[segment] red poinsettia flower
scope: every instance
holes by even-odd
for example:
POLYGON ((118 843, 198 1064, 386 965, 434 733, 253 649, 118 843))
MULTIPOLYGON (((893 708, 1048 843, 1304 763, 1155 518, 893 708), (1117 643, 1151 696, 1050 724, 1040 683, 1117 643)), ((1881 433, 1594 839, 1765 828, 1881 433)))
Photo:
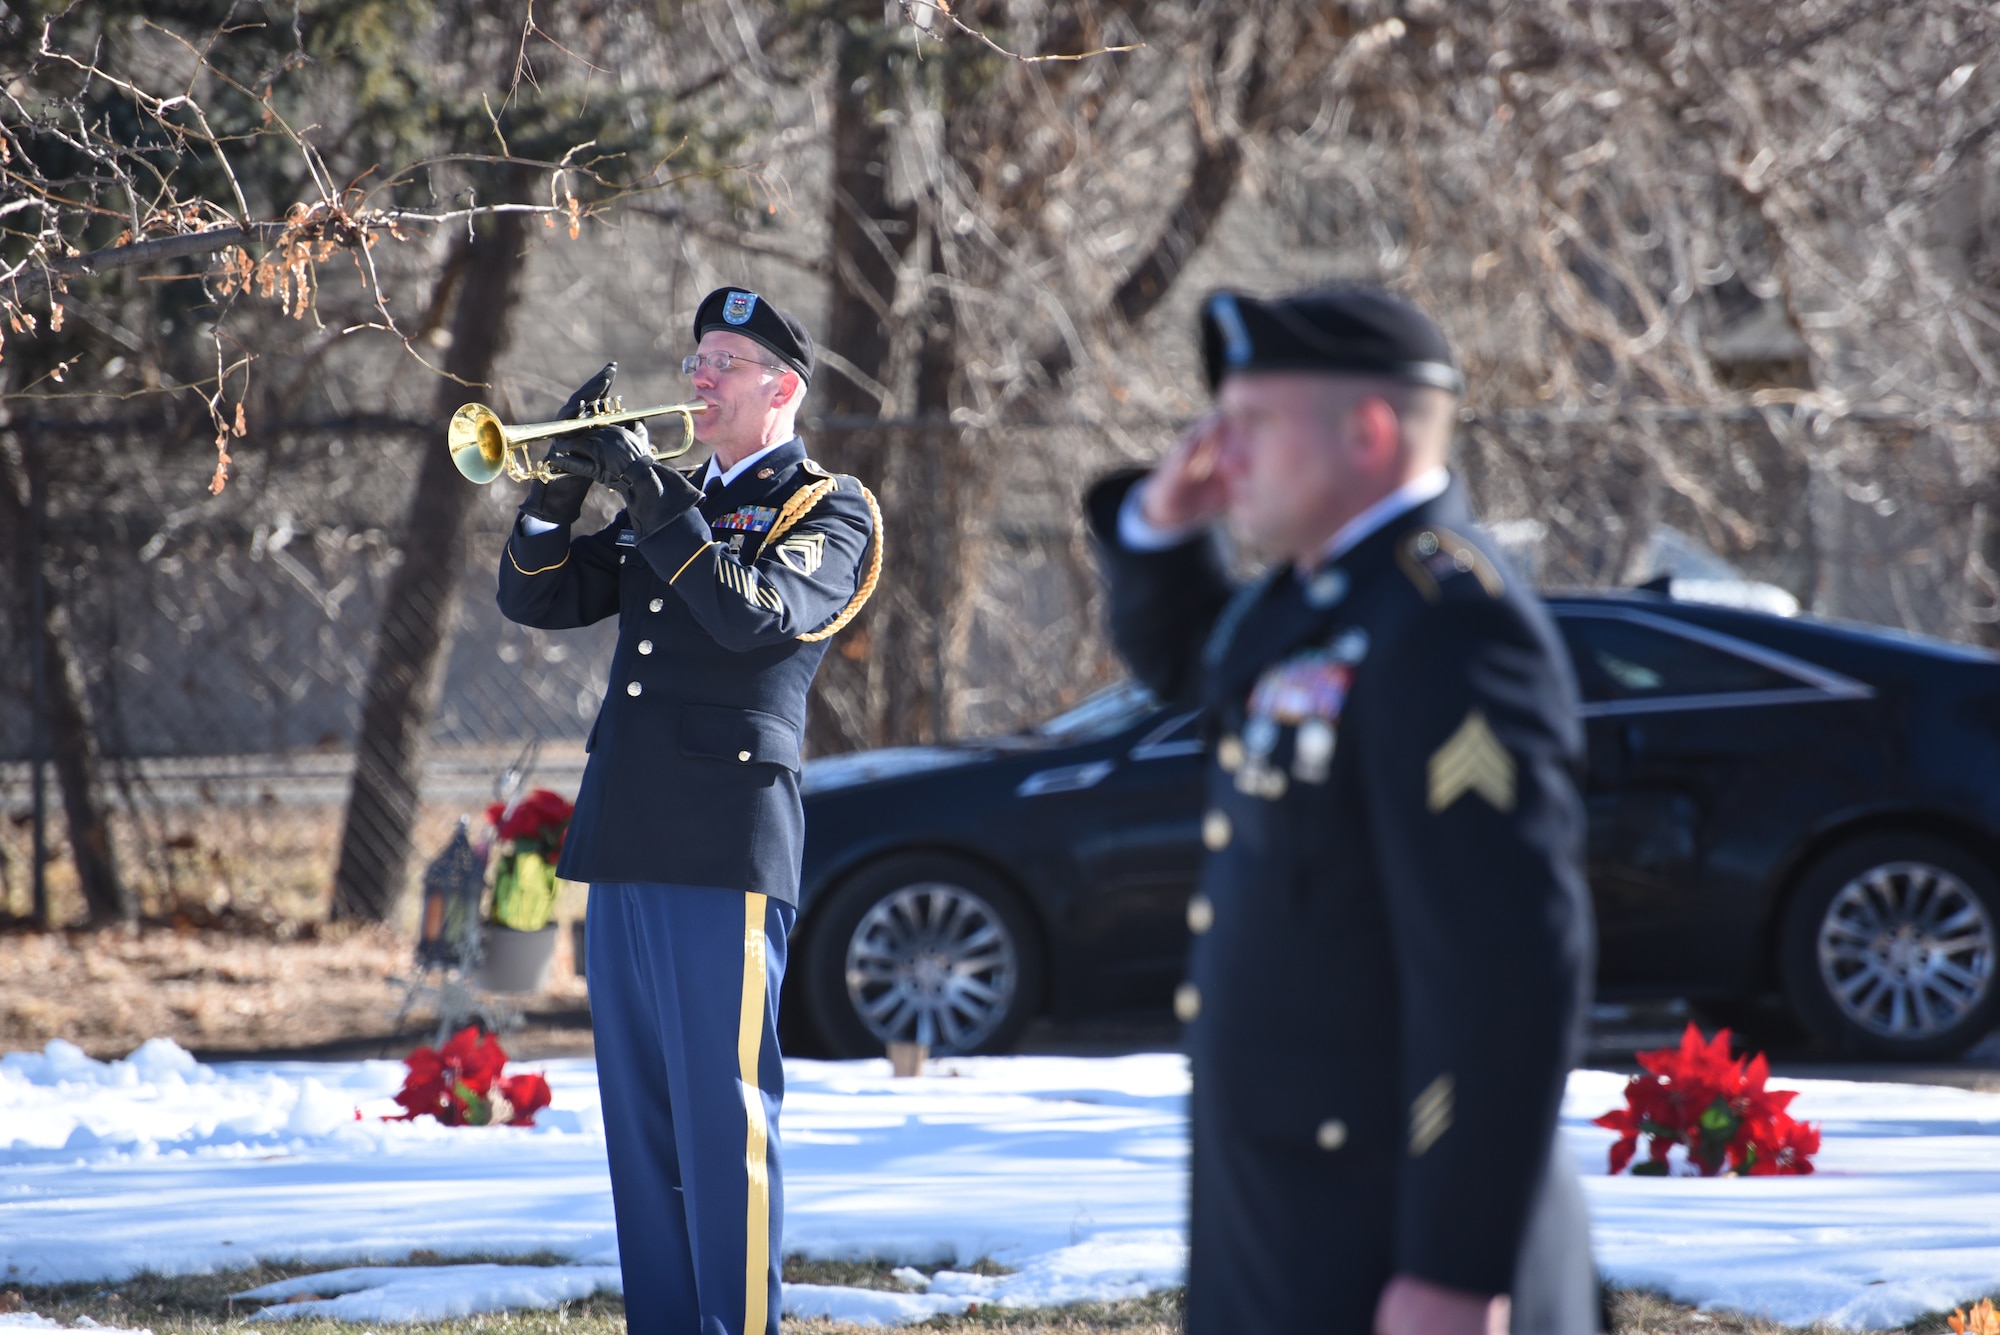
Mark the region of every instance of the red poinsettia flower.
POLYGON ((535 1113, 551 1105, 552 1094, 544 1077, 539 1072, 508 1077, 500 1082, 499 1096, 505 1099, 511 1111, 506 1124, 518 1126, 533 1126, 535 1113))
POLYGON ((467 1026, 456 1033, 446 1043, 440 1054, 444 1062, 456 1072, 458 1080, 483 1096, 487 1093, 505 1065, 507 1057, 498 1039, 475 1026, 467 1026))
POLYGON ((406 1111, 384 1120, 411 1120, 427 1114, 447 1125, 487 1125, 499 1117, 512 1125, 532 1126, 534 1114, 551 1103, 550 1089, 541 1074, 529 1074, 500 1078, 507 1058, 498 1039, 471 1025, 454 1034, 440 1050, 421 1045, 404 1059, 409 1071, 403 1087, 393 1098, 406 1111))
POLYGON ((544 843, 550 852, 558 851, 574 808, 570 802, 551 790, 537 788, 510 806, 498 802, 491 804, 487 811, 487 820, 494 826, 498 838, 544 843))
POLYGON ((402 1115, 389 1117, 384 1120, 412 1120, 427 1113, 448 1125, 463 1124, 465 1105, 453 1095, 455 1081, 439 1054, 429 1047, 419 1047, 404 1060, 410 1072, 393 1100, 406 1110, 402 1115))
POLYGON ((1664 1175, 1669 1171, 1668 1153, 1675 1144, 1683 1147, 1689 1162, 1705 1176, 1725 1172, 1752 1175, 1799 1174, 1812 1172, 1810 1157, 1820 1148, 1819 1128, 1793 1120, 1787 1110, 1797 1093, 1767 1089, 1768 1063, 1761 1053, 1747 1061, 1729 1056, 1729 1031, 1723 1028, 1709 1041, 1690 1023, 1678 1047, 1636 1054, 1644 1074, 1628 1081, 1625 1106, 1595 1119, 1595 1124, 1620 1133, 1609 1152, 1609 1171, 1616 1175, 1633 1162, 1640 1137, 1648 1138, 1647 1160, 1632 1169, 1635 1174, 1664 1175))

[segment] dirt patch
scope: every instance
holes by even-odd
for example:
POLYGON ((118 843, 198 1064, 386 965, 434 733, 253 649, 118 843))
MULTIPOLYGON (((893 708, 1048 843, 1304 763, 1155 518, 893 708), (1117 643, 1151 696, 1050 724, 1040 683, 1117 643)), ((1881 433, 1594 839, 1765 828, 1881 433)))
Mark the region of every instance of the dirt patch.
MULTIPOLYGON (((374 1056, 386 1041, 398 1056, 411 1040, 428 1039, 436 1024, 436 1003, 422 996, 397 1025, 414 974, 409 940, 387 928, 323 929, 312 939, 276 940, 208 930, 0 934, 0 1051, 39 1049, 51 1038, 68 1039, 98 1058, 122 1057, 148 1038, 165 1036, 203 1057, 295 1054, 332 1057, 374 1056)), ((551 986, 539 996, 497 999, 502 1007, 518 1012, 524 1027, 508 1035, 509 1050, 525 1057, 589 1051, 586 989, 571 965, 567 931, 560 931, 551 986)))

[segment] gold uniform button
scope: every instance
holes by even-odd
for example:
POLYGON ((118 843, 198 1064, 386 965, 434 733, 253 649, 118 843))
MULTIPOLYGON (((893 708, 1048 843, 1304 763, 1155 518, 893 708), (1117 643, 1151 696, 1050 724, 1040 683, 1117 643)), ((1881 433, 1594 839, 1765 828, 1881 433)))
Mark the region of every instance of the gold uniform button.
POLYGON ((742 750, 737 753, 737 759, 741 762, 749 762, 752 758, 752 753, 748 750, 742 750))
POLYGON ((638 643, 637 648, 638 653, 642 655, 649 655, 653 653, 654 649, 653 641, 648 640, 643 640, 638 643))
POLYGON ((1224 772, 1234 772, 1240 768, 1246 759, 1246 754, 1243 742, 1236 736, 1232 735, 1223 738, 1217 746, 1217 763, 1224 772))
POLYGON ((664 602, 662 598, 653 598, 649 604, 649 611, 657 613, 663 610, 664 602))
POLYGON ((1330 1118, 1319 1124, 1315 1134, 1316 1143, 1321 1150, 1328 1152, 1338 1151, 1347 1143, 1348 1129, 1342 1119, 1330 1118))
POLYGON ((628 696, 636 697, 642 694, 643 686, 637 681, 628 682, 626 689, 628 696))
POLYGON ((1202 826, 1202 838, 1204 845, 1209 851, 1220 852, 1229 845, 1233 832, 1232 824, 1226 813, 1218 810, 1211 810, 1205 815, 1202 826))
POLYGON ((1214 908, 1211 900, 1203 894, 1197 893, 1188 900, 1186 911, 1186 921, 1191 932, 1196 935, 1205 934, 1212 927, 1214 919, 1214 908))
POLYGON ((1185 982, 1176 989, 1173 1001, 1174 1014, 1182 1023, 1193 1023, 1199 1015, 1201 1008, 1201 996, 1198 988, 1193 982, 1185 982))

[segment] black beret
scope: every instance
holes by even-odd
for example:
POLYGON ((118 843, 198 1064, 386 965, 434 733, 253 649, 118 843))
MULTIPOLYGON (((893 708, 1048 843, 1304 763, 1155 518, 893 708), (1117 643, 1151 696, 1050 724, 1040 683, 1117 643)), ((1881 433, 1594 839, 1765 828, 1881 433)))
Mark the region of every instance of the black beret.
POLYGON ((1461 393, 1464 384, 1441 330, 1417 308, 1389 293, 1368 287, 1327 288, 1266 300, 1228 291, 1215 292, 1202 306, 1201 331, 1204 364, 1211 392, 1231 373, 1249 371, 1307 371, 1377 376, 1461 393))
POLYGON ((720 288, 707 295, 698 306, 692 325, 697 342, 708 330, 719 329, 743 335, 763 345, 810 384, 816 361, 814 341, 799 321, 745 288, 720 288))

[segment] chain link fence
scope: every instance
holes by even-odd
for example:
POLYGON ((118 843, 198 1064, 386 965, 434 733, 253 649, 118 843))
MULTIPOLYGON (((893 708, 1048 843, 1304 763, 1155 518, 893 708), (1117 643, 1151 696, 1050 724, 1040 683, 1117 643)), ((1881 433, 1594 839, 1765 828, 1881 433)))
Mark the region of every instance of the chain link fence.
MULTIPOLYGON (((90 708, 119 865, 147 917, 182 919, 247 914, 285 923, 323 911, 351 771, 356 722, 417 454, 438 433, 412 425, 300 429, 252 463, 222 496, 177 510, 146 510, 144 476, 109 477, 103 492, 123 498, 117 510, 92 509, 73 477, 53 485, 40 552, 26 551, 15 567, 42 568, 90 708)), ((483 493, 467 527, 465 563, 426 767, 416 847, 439 847, 462 812, 477 815, 492 797, 495 777, 537 742, 529 783, 574 793, 615 632, 609 626, 554 635, 506 623, 493 602, 493 569, 517 498, 483 493)), ((0 713, 0 912, 26 916, 32 867, 35 617, 9 616, 0 632, 6 690, 0 713)), ((39 449, 85 448, 112 473, 140 473, 155 462, 143 437, 99 437, 84 444, 69 434, 38 441, 39 449)), ((51 917, 69 921, 81 912, 56 798, 49 794, 51 917)))
MULTIPOLYGON (((301 427, 252 463, 221 498, 148 511, 146 473, 160 466, 141 433, 101 433, 86 446, 119 509, 94 508, 75 472, 53 490, 41 559, 91 704, 117 858, 147 917, 199 922, 236 915, 295 923, 323 913, 352 769, 356 720, 418 450, 439 447, 430 423, 396 422, 301 427)), ((1659 573, 1737 574, 1786 588, 1806 610, 1972 641, 1986 635, 1994 590, 1978 580, 1991 523, 1983 493, 1965 484, 1964 459, 1989 449, 1993 423, 1977 419, 1814 419, 1792 412, 1645 418, 1525 413, 1467 420, 1458 447, 1459 469, 1525 575, 1551 588, 1632 584, 1659 573)), ((1103 468, 1165 445, 1172 422, 897 427, 896 451, 956 451, 971 498, 947 615, 932 625, 916 591, 933 551, 914 539, 924 502, 893 453, 878 487, 890 516, 887 571, 878 601, 837 644, 831 685, 918 669, 869 659, 871 617, 921 622, 939 679, 938 732, 963 736, 1014 728, 1072 702, 1119 671, 1098 630, 1097 585, 1077 508, 1083 486, 1103 468)), ((534 746, 530 783, 574 796, 615 639, 613 624, 550 634, 507 623, 493 602, 493 573, 519 490, 504 483, 481 493, 469 523, 452 639, 432 724, 410 880, 463 814, 479 815, 499 774, 534 746)), ((32 865, 33 617, 8 615, 0 641, 0 914, 27 916, 32 865)), ((48 821, 53 919, 74 920, 81 911, 51 774, 48 821)), ((836 466, 860 425, 824 423, 806 435, 836 466)), ((85 441, 47 435, 36 449, 84 451, 85 441)), ((583 527, 611 516, 601 489, 583 527)))

